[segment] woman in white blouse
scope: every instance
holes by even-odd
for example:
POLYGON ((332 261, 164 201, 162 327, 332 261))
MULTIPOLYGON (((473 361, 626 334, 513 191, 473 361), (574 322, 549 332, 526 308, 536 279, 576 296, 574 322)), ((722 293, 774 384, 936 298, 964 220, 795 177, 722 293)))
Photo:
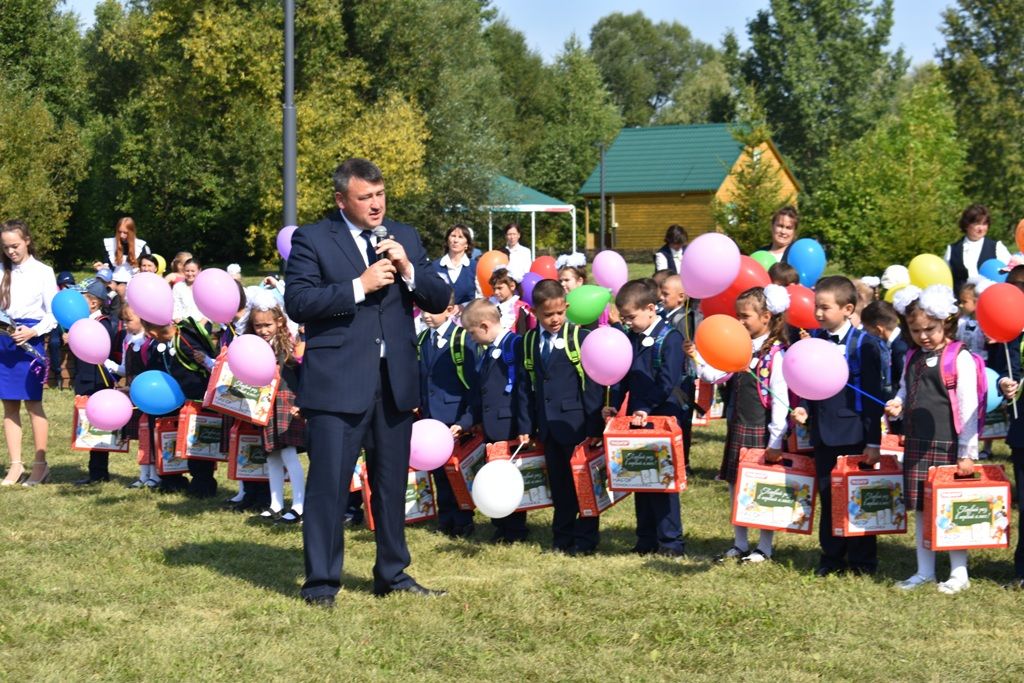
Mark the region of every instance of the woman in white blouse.
POLYGON ((205 324, 205 320, 195 303, 192 287, 200 270, 200 263, 194 258, 186 261, 183 270, 183 279, 172 287, 174 307, 172 317, 176 323, 190 317, 200 324, 205 324))
POLYGON ((136 234, 136 226, 132 218, 127 216, 119 219, 115 227, 115 236, 104 240, 104 246, 107 256, 107 263, 96 261, 92 266, 98 271, 105 267, 110 267, 115 275, 122 270, 132 275, 139 271, 138 258, 145 254, 150 254, 150 250, 145 241, 138 238, 136 234))
POLYGON ((1003 242, 986 237, 990 224, 990 215, 987 207, 980 205, 971 205, 962 213, 959 223, 959 228, 964 235, 963 239, 947 246, 944 259, 950 267, 954 283, 954 294, 958 295, 961 288, 967 280, 978 275, 978 268, 986 261, 994 258, 1006 264, 1012 257, 1003 242))
POLYGON ((45 354, 45 335, 57 325, 50 309, 52 299, 58 290, 54 270, 34 258, 31 237, 25 222, 11 219, 0 226, 3 250, 0 260, 2 275, 0 282, 0 306, 16 326, 9 335, 0 335, 0 395, 4 408, 4 430, 11 466, 0 485, 9 486, 20 483, 24 486, 33 486, 46 482, 50 475, 46 457, 48 434, 48 421, 43 408, 42 393, 46 373, 45 354), (29 414, 32 426, 35 455, 30 471, 26 471, 22 458, 22 430, 20 408, 23 401, 29 414), (19 347, 27 343, 39 353, 37 357, 19 347))
POLYGON ((529 272, 532 265, 533 259, 531 250, 520 243, 521 237, 521 231, 518 223, 509 223, 505 228, 506 247, 502 250, 509 256, 508 272, 515 273, 521 276, 529 272))

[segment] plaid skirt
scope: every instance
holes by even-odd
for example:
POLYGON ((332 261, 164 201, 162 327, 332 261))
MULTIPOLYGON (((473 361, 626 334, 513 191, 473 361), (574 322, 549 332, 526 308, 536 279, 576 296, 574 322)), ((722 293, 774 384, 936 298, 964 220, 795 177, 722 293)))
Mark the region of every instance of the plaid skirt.
POLYGON ((903 463, 905 496, 907 509, 922 511, 924 503, 924 490, 928 475, 928 469, 932 466, 938 466, 956 464, 957 460, 958 445, 956 441, 933 441, 909 438, 905 442, 904 458, 903 463))
POLYGON ((300 416, 292 416, 291 410, 295 405, 295 392, 281 386, 276 396, 272 418, 262 431, 264 448, 269 452, 290 446, 297 448, 300 452, 306 450, 305 420, 300 416))
POLYGON ((122 434, 126 439, 137 440, 139 439, 139 426, 143 413, 136 408, 132 411, 132 416, 128 423, 121 429, 122 434))
POLYGON ((739 459, 741 448, 766 448, 768 443, 768 432, 767 425, 750 425, 736 422, 728 425, 724 454, 719 473, 720 478, 731 484, 736 484, 739 459))

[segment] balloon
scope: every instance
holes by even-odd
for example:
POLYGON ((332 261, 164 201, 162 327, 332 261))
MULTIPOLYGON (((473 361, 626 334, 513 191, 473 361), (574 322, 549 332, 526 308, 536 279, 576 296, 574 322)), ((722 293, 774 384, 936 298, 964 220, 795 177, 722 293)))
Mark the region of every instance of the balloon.
POLYGON ((991 258, 982 263, 978 269, 979 274, 997 283, 1006 281, 1008 272, 1000 272, 1000 269, 1005 268, 1007 264, 995 258, 991 258))
POLYGON ((933 254, 920 254, 912 259, 908 265, 908 269, 912 284, 922 289, 934 284, 943 284, 949 287, 953 285, 952 275, 949 267, 942 258, 933 254))
POLYGON ((166 268, 166 260, 161 255, 153 253, 152 255, 157 264, 157 273, 161 275, 165 272, 166 268))
POLYGON ((192 288, 196 306, 205 317, 213 322, 226 324, 231 322, 237 314, 240 303, 240 296, 238 287, 235 280, 225 271, 218 268, 210 268, 202 271, 197 275, 192 288))
POLYGON ((530 271, 539 274, 545 279, 549 279, 558 280, 558 271, 555 259, 550 256, 540 256, 535 259, 531 266, 530 271))
POLYGON ((726 291, 714 296, 700 300, 700 309, 701 315, 705 318, 715 315, 725 315, 737 318, 735 307, 736 295, 729 288, 726 291))
POLYGON ((999 375, 995 370, 986 367, 987 385, 986 413, 990 413, 997 409, 1001 404, 1003 400, 1003 396, 999 389, 998 384, 999 375))
POLYGON ((694 337, 694 342, 699 353, 708 364, 717 369, 726 372, 741 372, 747 370, 752 357, 752 345, 750 335, 740 322, 734 318, 723 315, 713 315, 703 320, 697 327, 694 337))
POLYGON ((884 298, 885 302, 892 303, 894 299, 895 293, 907 285, 901 283, 900 285, 894 286, 886 291, 884 298))
POLYGON ((51 301, 51 311, 58 322, 64 330, 69 330, 75 322, 89 317, 90 313, 87 301, 80 291, 73 289, 64 289, 56 294, 51 301))
POLYGON ((454 448, 454 438, 449 428, 442 422, 432 419, 422 419, 413 423, 410 445, 410 459, 409 466, 416 470, 428 472, 443 466, 451 456, 454 448))
POLYGON ((721 314, 736 317, 735 303, 738 296, 748 289, 767 286, 770 282, 770 278, 764 268, 756 261, 751 256, 740 256, 740 269, 732 284, 723 292, 719 294, 701 301, 701 312, 706 317, 717 314, 721 314))
POLYGON ((810 238, 801 238, 792 244, 786 257, 786 261, 798 271, 801 284, 809 288, 816 283, 826 266, 826 259, 824 251, 820 244, 815 240, 810 238))
POLYGON ((624 378, 632 365, 633 357, 632 345, 627 335, 617 328, 608 326, 596 329, 589 333, 581 344, 580 358, 585 374, 598 384, 606 386, 614 385, 624 378))
POLYGON ((134 276, 127 286, 126 299, 133 310, 141 319, 156 325, 167 325, 171 323, 174 305, 170 285, 161 277, 154 273, 139 273, 134 276))
POLYGON ((130 388, 130 397, 133 403, 144 413, 151 415, 163 415, 178 410, 184 403, 185 397, 177 381, 166 372, 155 370, 148 370, 138 375, 132 382, 130 388))
POLYGON ((286 260, 289 258, 292 245, 292 238, 298 226, 290 225, 281 229, 277 235, 276 240, 276 247, 282 259, 286 260))
POLYGON ((494 250, 485 253, 478 259, 476 269, 477 282, 484 297, 488 297, 493 295, 493 290, 489 282, 490 278, 497 267, 501 265, 507 266, 509 262, 508 255, 500 251, 494 250))
POLYGON ((799 340, 786 351, 783 360, 783 374, 790 390, 797 395, 808 400, 824 400, 834 396, 844 389, 849 379, 849 370, 844 353, 844 347, 826 339, 808 338, 799 340))
POLYGON ((604 250, 595 256, 592 266, 592 273, 597 284, 610 289, 613 294, 617 294, 622 285, 628 281, 628 267, 623 257, 617 252, 610 250, 604 250))
POLYGON ((581 285, 567 294, 566 299, 568 305, 567 316, 570 321, 580 325, 587 325, 596 321, 611 301, 611 293, 608 289, 595 285, 581 285))
POLYGON ((1005 343, 1014 340, 1024 328, 1024 293, 1013 284, 997 283, 985 289, 977 300, 976 318, 986 336, 998 342, 1005 343))
POLYGON ((111 349, 111 338, 107 329, 100 321, 90 318, 84 318, 74 323, 68 333, 68 344, 75 356, 82 361, 95 365, 101 364, 109 358, 111 349))
POLYGON ((273 350, 268 343, 261 338, 253 334, 243 334, 232 341, 228 348, 227 359, 229 368, 233 374, 245 383, 258 387, 266 386, 271 383, 276 374, 277 368, 276 357, 273 350))
POLYGON ((726 290, 735 279, 740 269, 740 252, 733 240, 721 233, 706 233, 699 236, 688 245, 683 254, 680 274, 686 293, 693 298, 702 299, 714 296, 726 290))
POLYGON ((524 493, 524 483, 521 473, 516 465, 509 460, 496 460, 487 463, 480 468, 474 479, 472 489, 472 499, 477 508, 484 514, 492 518, 500 518, 507 517, 519 507, 524 493))
POLYGON ((1020 220, 1015 229, 1015 240, 1019 251, 1024 253, 1024 219, 1020 220))
POLYGON ((807 330, 816 329, 820 326, 814 315, 815 307, 815 296, 813 290, 802 285, 794 284, 786 287, 790 297, 790 305, 785 314, 787 323, 791 326, 807 330))
POLYGON ((778 260, 770 251, 760 250, 751 254, 750 257, 756 261, 767 271, 772 266, 776 264, 778 260))
POLYGON ((530 307, 534 306, 532 298, 534 287, 544 278, 536 273, 529 272, 524 275, 520 285, 522 293, 522 298, 530 307))
POLYGON ((89 397, 86 406, 86 414, 90 424, 101 430, 110 431, 121 429, 130 421, 133 411, 132 403, 128 396, 120 391, 112 389, 103 389, 89 397))

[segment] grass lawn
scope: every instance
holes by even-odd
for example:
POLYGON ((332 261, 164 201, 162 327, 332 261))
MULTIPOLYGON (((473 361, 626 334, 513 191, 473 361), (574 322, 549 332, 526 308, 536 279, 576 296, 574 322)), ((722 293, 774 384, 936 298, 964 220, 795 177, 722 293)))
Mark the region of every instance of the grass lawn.
MULTIPOLYGON (((972 554, 973 587, 959 596, 943 596, 930 587, 905 595, 891 585, 914 572, 913 535, 882 539, 880 576, 813 578, 817 555, 814 537, 778 534, 776 562, 759 566, 715 565, 708 558, 732 544, 725 485, 713 480, 722 448, 723 424, 696 429, 692 456, 698 474, 682 497, 689 557, 680 561, 638 558, 627 553, 633 542, 632 502, 627 500, 604 517, 601 551, 596 557, 574 559, 541 554, 550 541, 548 511, 530 513, 531 544, 498 548, 480 541, 451 541, 432 532, 429 523, 408 528, 413 574, 427 586, 448 588, 449 597, 426 600, 403 595, 380 600, 371 596, 372 534, 364 529, 349 533, 343 592, 333 613, 311 609, 296 598, 303 574, 300 530, 267 527, 208 503, 123 488, 137 474, 133 456, 112 456, 113 482, 84 490, 69 485, 84 472, 86 454, 69 451, 71 395, 48 389, 54 483, 32 489, 0 488, 0 680, 419 680, 428 681, 673 680, 831 681, 1015 679, 1024 675, 1016 631, 1023 596, 999 588, 1012 574, 1010 550, 972 554)), ((487 523, 478 517, 478 538, 488 535, 487 523)))

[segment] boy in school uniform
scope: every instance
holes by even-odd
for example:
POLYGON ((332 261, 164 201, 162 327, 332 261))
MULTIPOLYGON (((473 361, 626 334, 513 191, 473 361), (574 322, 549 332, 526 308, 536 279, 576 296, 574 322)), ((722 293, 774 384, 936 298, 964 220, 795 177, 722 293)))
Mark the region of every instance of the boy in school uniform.
MULTIPOLYGON (((663 306, 662 318, 671 326, 680 332, 685 342, 693 339, 696 328, 702 318, 696 307, 684 305, 689 300, 679 275, 671 275, 664 280, 660 287, 660 300, 663 306)), ((681 393, 682 407, 676 416, 682 431, 684 450, 686 454, 686 469, 688 476, 693 474, 689 455, 692 441, 692 422, 696 396, 696 368, 693 359, 684 353, 683 360, 683 371, 679 386, 681 393)))
MULTIPOLYGON (((871 461, 877 461, 881 436, 881 420, 883 406, 848 387, 832 398, 816 401, 808 401, 794 410, 794 418, 800 422, 809 422, 819 489, 819 540, 822 554, 816 575, 822 577, 848 569, 858 574, 874 574, 877 569, 877 536, 844 538, 832 536, 830 476, 839 456, 863 454, 871 461)), ((882 399, 885 395, 884 377, 888 369, 884 367, 879 340, 852 326, 850 319, 854 314, 857 298, 856 290, 850 279, 840 276, 830 276, 820 279, 815 287, 815 316, 821 327, 814 335, 842 345, 850 373, 850 384, 859 387, 865 394, 882 399)))
MULTIPOLYGON (((474 422, 481 424, 488 443, 506 440, 518 440, 521 444, 529 441, 532 425, 529 409, 528 379, 523 376, 523 345, 521 337, 501 327, 498 306, 484 299, 476 299, 467 305, 462 314, 462 322, 467 332, 478 347, 478 356, 476 369, 477 381, 471 388, 474 422)), ((491 520, 496 530, 491 541, 498 543, 513 543, 525 540, 528 534, 525 512, 515 512, 504 518, 491 520)))
POLYGON ((888 400, 896 395, 898 389, 907 353, 909 347, 901 332, 899 315, 891 303, 885 301, 877 300, 868 304, 861 313, 861 320, 865 331, 881 339, 887 344, 890 354, 890 369, 891 389, 888 395, 879 397, 888 400))
MULTIPOLYGON (((112 388, 116 382, 109 369, 83 361, 78 359, 74 367, 72 382, 76 396, 90 396, 105 388, 112 388)), ((114 328, 112 322, 103 309, 107 302, 107 287, 101 280, 95 279, 87 285, 84 294, 90 310, 90 318, 100 322, 111 338, 112 348, 114 339, 114 328)), ((89 454, 88 475, 74 482, 75 486, 85 486, 110 481, 109 469, 109 451, 91 450, 89 454)), ((118 364, 112 363, 115 368, 118 364)))
MULTIPOLYGON (((476 383, 475 363, 477 356, 476 347, 466 330, 458 326, 452 317, 457 311, 453 296, 444 312, 433 314, 423 311, 422 319, 427 328, 417 337, 420 381, 420 417, 438 420, 449 426, 455 436, 473 424, 469 387, 476 383)), ((452 537, 469 537, 474 533, 473 511, 460 510, 443 466, 432 472, 436 492, 439 531, 452 537)))
MULTIPOLYGON (((651 281, 633 280, 624 284, 616 296, 615 303, 623 323, 628 326, 630 340, 633 347, 633 360, 629 371, 616 392, 620 400, 628 391, 627 412, 632 415, 632 426, 643 427, 649 415, 678 416, 682 407, 678 385, 683 369, 683 336, 660 318, 657 312, 658 290, 651 281)), ((637 543, 632 552, 642 555, 656 554, 668 557, 680 557, 686 554, 678 493, 634 493, 637 543)), ((612 417, 617 412, 613 406, 602 410, 605 417, 612 417)))
POLYGON ((567 303, 565 290, 558 281, 547 279, 537 283, 533 291, 534 313, 540 329, 527 332, 524 338, 524 363, 532 390, 532 415, 537 434, 544 446, 554 511, 552 525, 552 550, 572 555, 592 555, 599 543, 599 517, 581 517, 570 462, 575 447, 588 438, 600 438, 603 428, 601 412, 604 391, 602 386, 585 377, 580 360, 580 346, 589 331, 566 320, 567 303))

